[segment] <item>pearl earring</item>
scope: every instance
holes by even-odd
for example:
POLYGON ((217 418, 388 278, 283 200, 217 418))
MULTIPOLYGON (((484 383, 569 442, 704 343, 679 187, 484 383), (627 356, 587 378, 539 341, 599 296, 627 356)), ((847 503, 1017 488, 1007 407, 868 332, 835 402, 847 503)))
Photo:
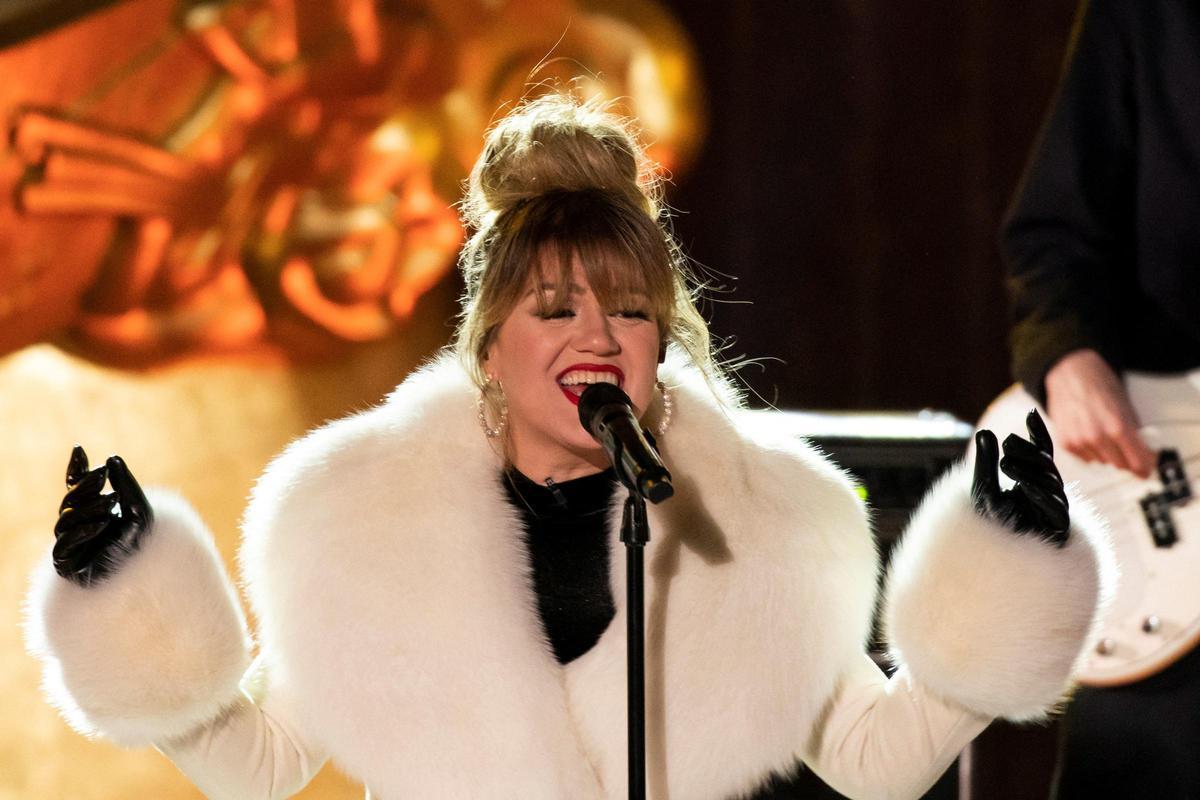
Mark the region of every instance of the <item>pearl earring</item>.
POLYGON ((662 415, 654 433, 659 437, 663 437, 669 428, 672 419, 673 411, 673 398, 666 386, 662 381, 658 381, 656 385, 661 395, 663 408, 662 415))
POLYGON ((506 429, 508 418, 508 409, 501 381, 495 380, 499 397, 499 417, 496 427, 490 427, 487 420, 487 401, 484 394, 492 384, 494 379, 489 376, 487 387, 481 389, 477 398, 477 416, 482 429, 488 439, 498 439, 506 429))

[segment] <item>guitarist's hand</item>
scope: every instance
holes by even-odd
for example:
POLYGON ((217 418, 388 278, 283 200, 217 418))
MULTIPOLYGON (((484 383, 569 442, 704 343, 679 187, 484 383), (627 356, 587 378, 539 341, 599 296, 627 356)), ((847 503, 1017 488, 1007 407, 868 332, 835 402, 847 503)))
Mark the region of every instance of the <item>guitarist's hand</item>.
POLYGON ((1055 426, 1060 445, 1084 461, 1106 463, 1131 472, 1143 478, 1150 477, 1157 460, 1138 433, 1139 420, 1119 377, 1095 350, 1085 349, 1071 352, 1058 361, 1045 376, 1048 415, 1055 426))
POLYGON ((1029 441, 1011 433, 1003 443, 1004 457, 999 460, 999 469, 1016 482, 1010 490, 1002 490, 998 481, 997 460, 999 449, 995 433, 985 429, 977 432, 972 498, 977 511, 1006 523, 1015 531, 1033 533, 1061 546, 1066 543, 1070 522, 1068 504, 1061 477, 1053 460, 1053 445, 1045 424, 1036 410, 1031 410, 1026 419, 1029 441))
POLYGON ((87 457, 82 447, 75 445, 66 472, 67 492, 60 506, 59 517, 54 529, 56 540, 53 550, 53 564, 59 575, 84 587, 102 579, 119 567, 123 558, 135 549, 152 524, 153 512, 138 483, 119 456, 111 456, 103 466, 89 471, 87 457), (112 493, 101 494, 106 480, 112 485, 112 493))

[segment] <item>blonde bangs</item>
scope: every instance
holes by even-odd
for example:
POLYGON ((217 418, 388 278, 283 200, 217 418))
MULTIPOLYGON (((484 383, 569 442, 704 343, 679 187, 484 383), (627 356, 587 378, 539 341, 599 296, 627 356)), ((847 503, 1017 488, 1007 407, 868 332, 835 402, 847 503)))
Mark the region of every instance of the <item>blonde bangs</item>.
POLYGON ((590 288, 604 309, 617 310, 637 309, 652 314, 664 339, 673 324, 678 302, 671 252, 659 226, 642 210, 620 197, 597 191, 551 192, 521 204, 497 221, 496 229, 503 232, 490 243, 487 270, 483 276, 474 305, 472 325, 477 337, 470 347, 481 359, 495 331, 532 287, 542 312, 550 312, 568 306, 574 278, 574 259, 578 257, 590 288))
POLYGON ((675 309, 675 293, 670 266, 664 247, 659 259, 640 258, 627 243, 614 236, 600 238, 578 237, 572 241, 555 240, 544 244, 535 260, 541 269, 530 269, 530 285, 536 289, 541 312, 552 312, 567 307, 571 301, 570 290, 574 282, 574 263, 578 259, 588 285, 603 308, 608 311, 640 310, 652 315, 663 333, 669 329, 675 309))

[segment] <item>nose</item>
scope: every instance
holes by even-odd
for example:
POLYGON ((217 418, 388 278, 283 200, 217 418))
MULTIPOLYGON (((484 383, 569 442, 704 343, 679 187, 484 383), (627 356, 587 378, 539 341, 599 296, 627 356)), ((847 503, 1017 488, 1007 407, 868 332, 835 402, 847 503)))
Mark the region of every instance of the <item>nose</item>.
POLYGON ((620 345, 614 334, 611 318, 599 308, 585 309, 577 318, 579 322, 576 339, 575 346, 578 351, 592 353, 599 355, 614 355, 620 352, 620 345))

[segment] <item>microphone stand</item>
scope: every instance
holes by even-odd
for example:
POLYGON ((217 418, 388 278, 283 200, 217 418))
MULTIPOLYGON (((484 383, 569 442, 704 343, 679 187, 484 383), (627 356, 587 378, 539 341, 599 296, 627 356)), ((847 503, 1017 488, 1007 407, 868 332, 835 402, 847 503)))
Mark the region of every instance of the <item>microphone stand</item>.
POLYGON ((630 398, 615 385, 602 382, 587 386, 579 397, 579 416, 582 427, 602 445, 629 494, 624 507, 621 540, 626 546, 627 592, 627 639, 628 797, 632 800, 644 800, 646 795, 644 635, 644 548, 650 538, 645 500, 658 504, 674 494, 670 473, 662 462, 651 434, 641 426, 634 416, 630 398))
POLYGON ((627 633, 628 748, 628 796, 630 800, 644 800, 646 788, 645 755, 644 611, 644 548, 650 538, 645 499, 638 491, 631 489, 625 502, 622 524, 621 541, 626 545, 627 633))

